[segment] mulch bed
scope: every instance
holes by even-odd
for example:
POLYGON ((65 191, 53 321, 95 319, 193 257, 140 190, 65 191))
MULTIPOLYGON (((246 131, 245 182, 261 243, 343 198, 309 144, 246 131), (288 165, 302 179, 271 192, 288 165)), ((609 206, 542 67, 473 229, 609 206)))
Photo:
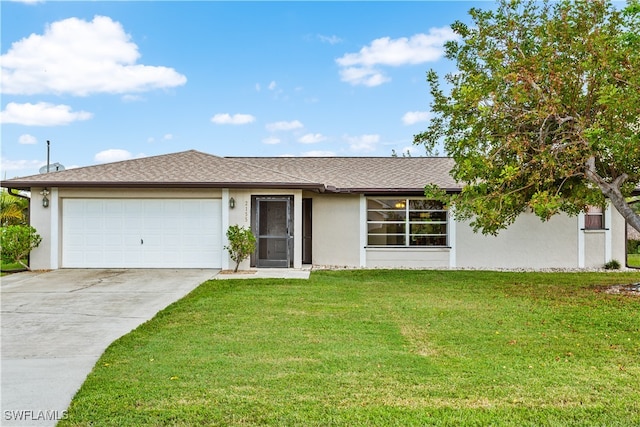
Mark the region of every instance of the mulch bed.
POLYGON ((632 296, 640 296, 640 282, 636 283, 626 284, 607 286, 602 288, 598 288, 597 292, 602 292, 610 294, 620 294, 632 296))
POLYGON ((255 270, 239 270, 236 272, 235 272, 232 270, 222 270, 221 269, 220 274, 238 274, 236 275, 245 274, 254 274, 258 272, 255 270))

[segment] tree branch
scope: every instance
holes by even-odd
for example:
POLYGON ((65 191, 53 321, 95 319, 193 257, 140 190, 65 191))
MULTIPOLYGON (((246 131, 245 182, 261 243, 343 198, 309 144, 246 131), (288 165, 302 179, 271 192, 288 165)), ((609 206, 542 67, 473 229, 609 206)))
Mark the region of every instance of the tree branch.
POLYGON ((610 201, 627 222, 627 223, 640 232, 640 215, 636 214, 621 193, 620 188, 624 182, 628 179, 628 175, 624 173, 617 177, 610 183, 603 179, 597 172, 595 164, 595 157, 591 156, 587 161, 585 165, 585 176, 599 187, 602 192, 610 201))

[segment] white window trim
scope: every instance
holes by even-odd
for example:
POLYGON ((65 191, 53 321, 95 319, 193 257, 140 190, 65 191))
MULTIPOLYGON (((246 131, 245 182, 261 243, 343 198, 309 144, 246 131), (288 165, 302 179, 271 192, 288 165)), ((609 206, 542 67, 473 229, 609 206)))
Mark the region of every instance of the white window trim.
POLYGON ((604 229, 585 229, 585 218, 586 216, 584 212, 579 212, 578 217, 578 268, 585 268, 585 259, 586 255, 585 240, 585 234, 592 233, 605 233, 605 241, 604 254, 605 262, 609 262, 612 258, 613 236, 611 228, 612 224, 612 206, 609 202, 604 210, 603 208, 604 222, 604 229))
POLYGON ((51 240, 50 247, 50 264, 51 268, 59 268, 60 266, 59 254, 61 249, 60 247, 59 232, 60 234, 59 226, 60 216, 59 192, 57 187, 52 187, 49 194, 50 200, 49 211, 50 209, 50 236, 51 240))
POLYGON ((606 209, 603 210, 604 219, 604 223, 605 243, 605 261, 608 262, 612 260, 612 214, 612 205, 608 202, 606 209))
POLYGON ((457 268, 457 262, 456 239, 457 238, 456 231, 456 222, 454 218, 454 207, 452 206, 448 208, 447 216, 448 222, 447 226, 448 226, 447 232, 448 236, 448 245, 450 249, 449 256, 449 268, 457 268))
MULTIPOLYGON (((221 201, 222 208, 221 216, 222 234, 222 238, 223 248, 229 245, 229 241, 226 233, 230 225, 229 212, 229 207, 230 193, 228 188, 222 188, 222 203, 221 201)), ((230 269, 230 257, 227 250, 223 249, 222 254, 221 265, 223 270, 227 270, 230 269)))
POLYGON ((367 253, 366 255, 368 236, 367 206, 367 198, 365 195, 361 195, 360 198, 360 252, 359 256, 360 260, 360 267, 365 269, 366 265, 367 253))
POLYGON ((578 229, 578 268, 585 268, 585 232, 584 234, 585 226, 585 215, 583 211, 578 214, 578 219, 577 223, 578 229))
MULTIPOLYGON (((377 197, 373 196, 367 197, 362 196, 361 201, 361 217, 364 221, 361 221, 361 238, 364 238, 363 248, 383 248, 392 249, 415 248, 451 248, 450 223, 449 209, 436 210, 439 212, 445 211, 446 215, 446 221, 431 221, 430 224, 446 224, 445 245, 410 245, 411 227, 411 223, 416 223, 421 221, 411 221, 409 216, 411 200, 428 200, 423 197, 413 197, 407 196, 377 197), (369 222, 368 217, 368 206, 367 199, 387 199, 391 200, 398 199, 403 199, 407 201, 405 208, 406 216, 404 221, 405 225, 405 245, 369 245, 368 240, 368 226, 369 222)), ((379 221, 383 223, 384 221, 379 221)))

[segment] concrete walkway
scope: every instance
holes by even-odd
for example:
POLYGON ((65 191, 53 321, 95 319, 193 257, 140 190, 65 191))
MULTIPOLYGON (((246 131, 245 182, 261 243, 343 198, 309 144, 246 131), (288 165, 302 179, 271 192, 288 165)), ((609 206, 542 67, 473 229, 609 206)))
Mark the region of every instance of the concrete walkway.
POLYGON ((109 344, 151 318, 159 311, 184 296, 200 284, 216 275, 218 270, 181 270, 63 269, 42 273, 24 272, 1 277, 1 413, 0 426, 52 426, 63 417, 72 398, 109 344))
POLYGON ((271 278, 294 279, 309 279, 310 276, 311 266, 300 269, 282 268, 264 268, 239 271, 235 273, 231 271, 222 271, 214 278, 218 280, 233 279, 258 279, 271 278))

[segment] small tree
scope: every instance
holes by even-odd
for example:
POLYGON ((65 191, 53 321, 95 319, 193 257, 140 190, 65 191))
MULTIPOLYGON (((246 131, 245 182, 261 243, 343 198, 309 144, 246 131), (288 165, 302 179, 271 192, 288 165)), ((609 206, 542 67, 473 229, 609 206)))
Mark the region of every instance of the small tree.
POLYGON ((34 248, 38 247, 42 239, 41 237, 32 226, 24 225, 13 225, 0 228, 0 243, 2 258, 2 262, 13 263, 18 263, 30 271, 30 267, 23 261, 34 248))
POLYGON ((234 272, 237 272, 240 263, 251 255, 256 249, 256 239, 250 229, 236 225, 232 225, 228 229, 226 234, 230 244, 224 248, 228 250, 231 257, 236 263, 234 272))

